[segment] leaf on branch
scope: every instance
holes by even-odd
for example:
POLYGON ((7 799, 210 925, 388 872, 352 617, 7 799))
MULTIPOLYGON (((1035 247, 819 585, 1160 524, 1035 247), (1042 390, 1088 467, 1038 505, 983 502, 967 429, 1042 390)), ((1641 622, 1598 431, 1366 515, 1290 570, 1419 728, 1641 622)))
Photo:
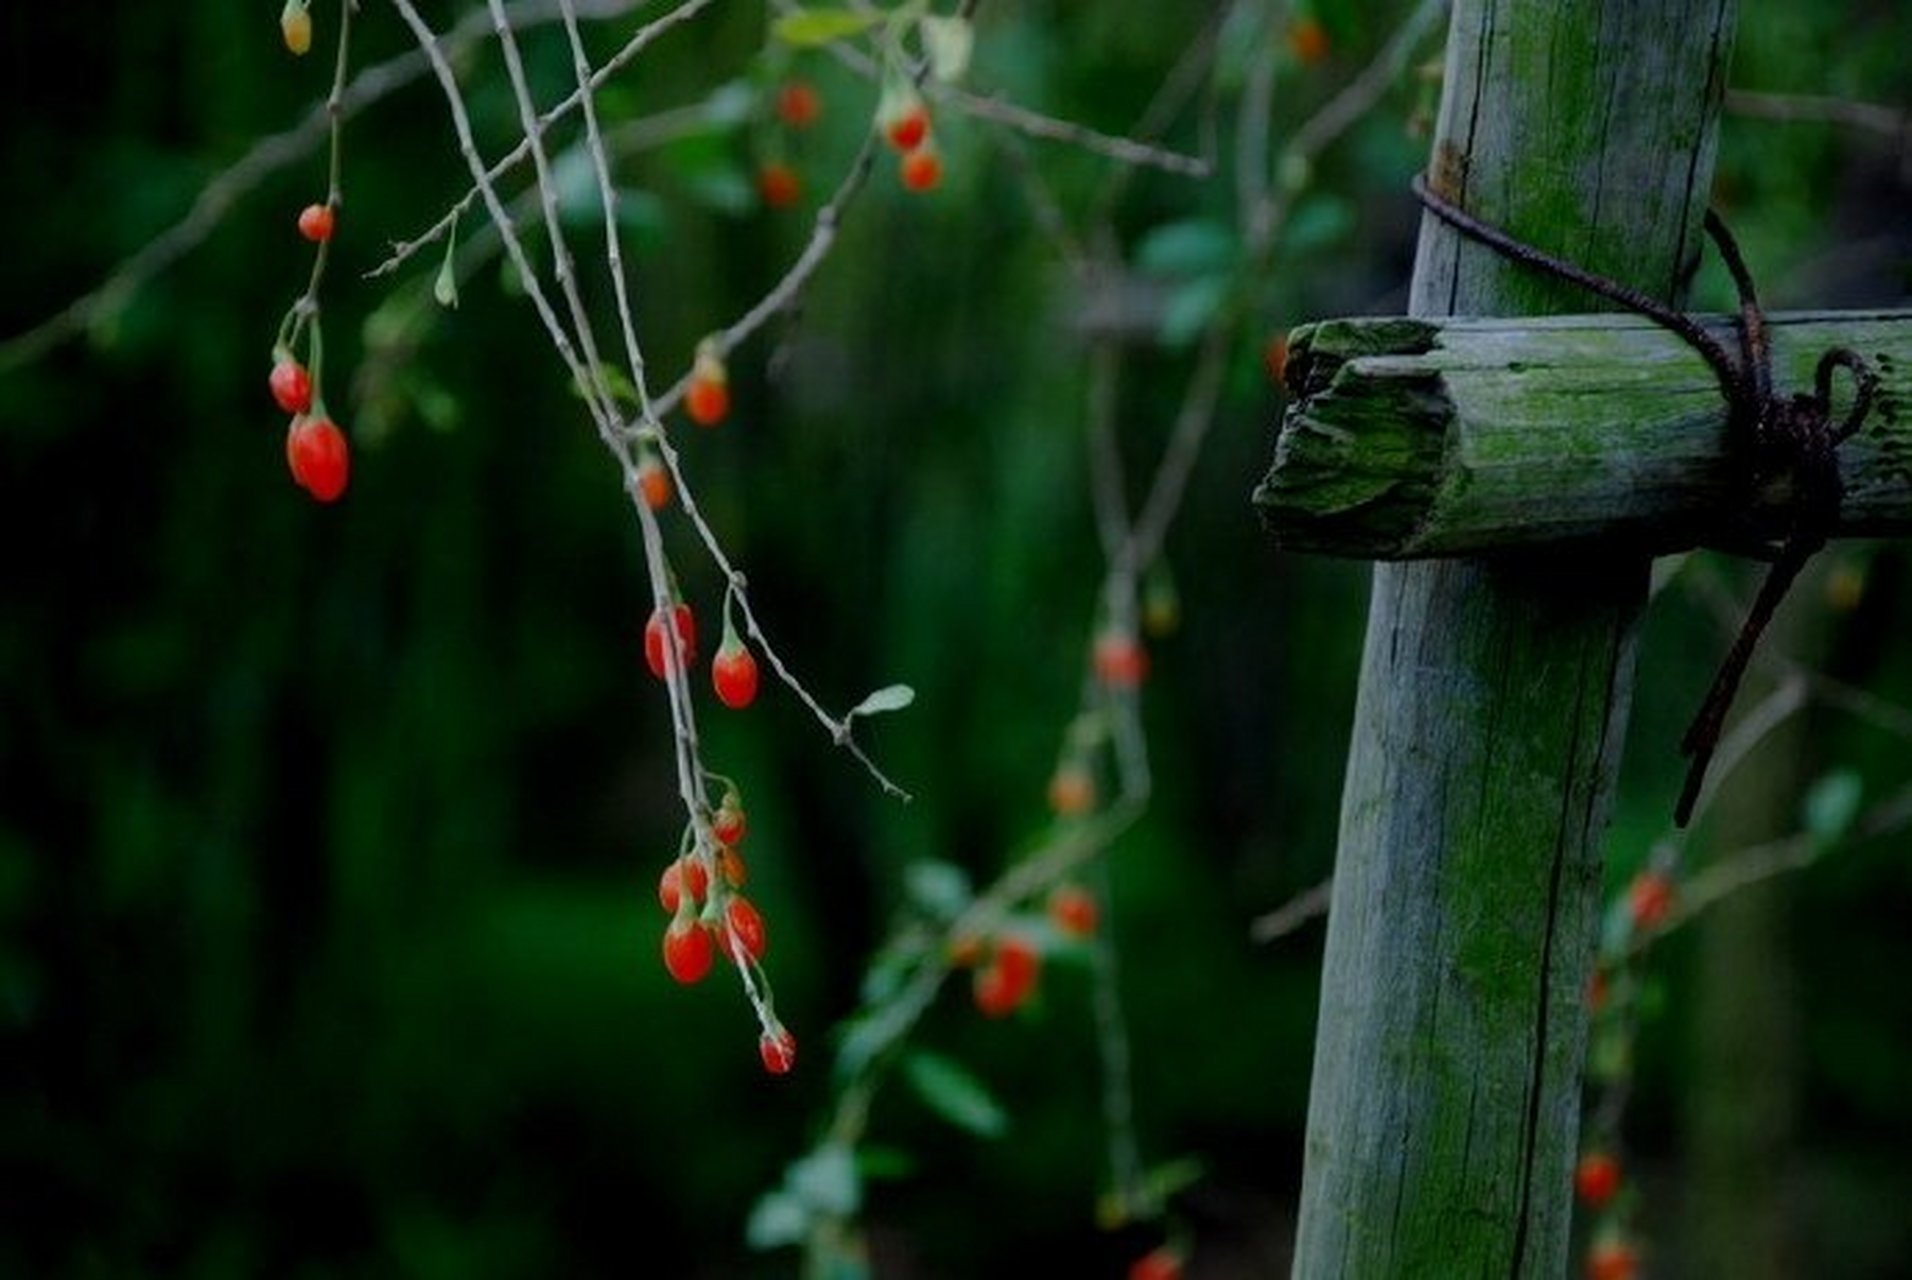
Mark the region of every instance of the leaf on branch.
POLYGON ((1831 846, 1848 833, 1858 815, 1863 794, 1863 783, 1859 775, 1850 770, 1836 770, 1821 776, 1808 789, 1803 802, 1803 820, 1806 831, 1820 847, 1831 846))
POLYGON ((902 684, 893 684, 876 690, 847 712, 844 717, 846 725, 854 718, 897 711, 907 707, 914 701, 915 695, 913 688, 902 684))
POLYGON ((778 39, 797 48, 817 47, 862 33, 881 19, 883 15, 876 11, 858 12, 847 9, 799 9, 779 17, 772 26, 772 34, 778 39))
POLYGON ((457 240, 457 218, 454 214, 447 237, 447 247, 439 270, 434 280, 433 295, 439 306, 455 310, 459 301, 455 263, 457 240))
POLYGON ((930 1109, 956 1127, 983 1138, 998 1138, 1008 1130, 1008 1114, 979 1078, 952 1059, 929 1051, 915 1051, 903 1061, 905 1077, 930 1109))
POLYGON ((1166 276, 1181 276, 1215 273, 1228 267, 1238 256, 1238 244, 1232 231, 1220 222, 1196 218, 1166 223, 1154 228, 1143 237, 1135 252, 1136 265, 1147 273, 1166 276))
POLYGON ((973 901, 973 890, 968 876, 964 869, 952 863, 934 859, 925 859, 909 863, 904 875, 904 887, 908 898, 933 918, 943 921, 953 921, 973 901))

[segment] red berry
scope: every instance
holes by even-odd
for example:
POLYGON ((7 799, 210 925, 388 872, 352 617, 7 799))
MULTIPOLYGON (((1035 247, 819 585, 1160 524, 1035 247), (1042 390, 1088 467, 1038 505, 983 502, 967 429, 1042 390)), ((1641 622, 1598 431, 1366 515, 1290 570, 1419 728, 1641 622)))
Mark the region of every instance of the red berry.
POLYGON ((785 1027, 779 1026, 773 1031, 766 1031, 760 1037, 759 1048, 764 1067, 771 1075, 786 1075, 794 1066, 796 1047, 794 1036, 785 1027))
POLYGON ((1128 1280, 1181 1280, 1183 1273, 1183 1263, 1180 1253, 1169 1246, 1162 1246, 1134 1261, 1129 1268, 1128 1280))
POLYGON ((1621 1179, 1620 1164, 1612 1154, 1602 1151, 1592 1151, 1584 1155, 1575 1168, 1574 1181, 1576 1193, 1583 1202, 1591 1206, 1598 1207, 1610 1201, 1619 1189, 1621 1179))
POLYGON ((727 884, 734 889, 743 887, 747 879, 747 867, 741 855, 730 845, 721 845, 717 855, 717 863, 719 871, 727 884))
POLYGON ((1649 932, 1663 924, 1672 907, 1674 892, 1672 881, 1662 872, 1650 870, 1639 874, 1630 886, 1628 897, 1629 909, 1634 928, 1649 932))
POLYGON ((915 192, 926 192, 938 185, 942 174, 942 166, 937 152, 929 146, 923 146, 909 152, 903 159, 901 165, 901 181, 906 188, 915 192))
POLYGON ((269 389, 275 401, 283 411, 294 414, 304 414, 310 409, 312 400, 312 385, 308 371, 297 361, 287 357, 275 363, 269 376, 269 389))
POLYGON ((728 794, 712 817, 711 823, 712 835, 720 844, 733 847, 741 843, 746 831, 746 818, 743 807, 728 794))
POLYGON ((330 419, 294 418, 289 430, 286 444, 288 464, 295 480, 317 500, 326 504, 336 500, 346 488, 349 476, 349 449, 345 436, 330 419))
POLYGON ((660 510, 668 504, 672 491, 670 475, 660 460, 653 456, 646 456, 639 463, 636 476, 636 484, 645 503, 653 511, 660 510))
MULTIPOLYGON (((660 679, 664 679, 670 671, 673 656, 666 630, 666 610, 659 608, 646 623, 644 638, 646 661, 652 673, 660 679)), ((695 621, 689 606, 680 602, 670 607, 669 616, 673 624, 677 645, 687 666, 694 665, 696 658, 696 634, 695 621)))
MULTIPOLYGON (((725 919, 728 935, 733 935, 752 958, 760 961, 768 945, 764 923, 759 912, 749 900, 740 895, 733 895, 725 906, 725 919)), ((735 960, 726 936, 725 951, 735 960)))
POLYGON ((1305 65, 1314 65, 1326 58, 1330 50, 1330 42, 1326 30, 1319 21, 1311 18, 1302 18, 1291 23, 1287 32, 1287 43, 1297 60, 1305 65))
POLYGON ((1605 1007, 1609 994, 1609 984, 1605 970, 1596 968, 1589 980, 1587 999, 1589 1013, 1599 1014, 1605 1007))
POLYGON ((898 151, 914 152, 925 142, 929 132, 930 122, 926 105, 913 92, 901 98, 889 114, 883 126, 886 138, 898 151))
POLYGON ((1005 1016, 1024 1003, 1033 991, 1040 967, 1039 954, 1029 942, 1015 935, 1005 935, 997 940, 994 952, 989 961, 975 971, 973 981, 973 996, 978 1009, 990 1018, 1005 1016))
POLYGON ((714 952, 710 931, 694 917, 685 914, 677 916, 667 928, 663 941, 663 955, 666 968, 674 979, 682 984, 689 985, 700 981, 712 967, 714 952))
POLYGON ((1133 635, 1120 629, 1110 628, 1097 637, 1093 650, 1093 665, 1098 679, 1109 688, 1126 689, 1138 687, 1148 675, 1149 663, 1147 652, 1133 635))
POLYGON ((708 874, 701 861, 687 854, 669 864, 660 877, 658 892, 660 904, 667 913, 674 915, 678 912, 683 891, 687 887, 693 904, 702 903, 708 887, 708 874))
POLYGON ((725 705, 734 709, 747 708, 756 698, 759 682, 758 665, 747 645, 740 641, 722 645, 712 663, 712 677, 716 694, 725 705))
POLYGON ((1095 932, 1099 921, 1099 905, 1093 894, 1081 885, 1066 883, 1057 886, 1050 894, 1047 904, 1048 915, 1058 930, 1067 935, 1084 938, 1092 936, 1095 932))
POLYGON ((685 399, 686 411, 694 422, 702 426, 715 426, 727 416, 729 405, 729 397, 726 382, 694 375, 687 388, 685 399))
POLYGON ((1270 382, 1278 386, 1283 383, 1289 355, 1287 338, 1285 334, 1275 334, 1268 339, 1263 352, 1264 365, 1270 382))
POLYGON ((1622 1240, 1608 1239, 1596 1243, 1589 1251, 1586 1262, 1586 1280, 1634 1280, 1638 1273, 1640 1259, 1638 1252, 1632 1245, 1622 1240))
POLYGON ((311 204, 304 208, 298 217, 297 224, 300 234, 310 241, 321 243, 329 240, 333 234, 335 223, 335 212, 329 204, 311 204))
POLYGON ((763 166, 758 175, 758 188, 760 196, 766 205, 773 208, 786 208, 796 204, 801 195, 801 178, 789 165, 778 162, 772 162, 763 166))
POLYGON ((815 123, 821 113, 822 105, 820 96, 808 82, 800 79, 793 79, 780 86, 776 100, 776 114, 783 123, 793 129, 804 129, 815 123))

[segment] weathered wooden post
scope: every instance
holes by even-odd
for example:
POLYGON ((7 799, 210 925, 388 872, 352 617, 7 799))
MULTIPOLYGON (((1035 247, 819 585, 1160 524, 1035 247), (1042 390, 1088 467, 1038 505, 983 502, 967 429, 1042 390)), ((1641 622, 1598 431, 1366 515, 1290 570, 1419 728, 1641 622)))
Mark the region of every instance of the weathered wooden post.
MULTIPOLYGON (((1647 555, 1595 546, 1532 557, 1381 564, 1374 580, 1325 955, 1295 1277, 1559 1277, 1566 1266, 1588 982, 1599 897, 1599 852, 1628 708, 1635 628, 1647 581, 1647 555)), ((1698 250, 1735 11, 1735 0, 1458 0, 1453 11, 1430 178, 1447 197, 1541 248, 1670 301, 1698 250)), ((1425 219, 1411 294, 1413 316, 1591 311, 1589 300, 1425 219)))

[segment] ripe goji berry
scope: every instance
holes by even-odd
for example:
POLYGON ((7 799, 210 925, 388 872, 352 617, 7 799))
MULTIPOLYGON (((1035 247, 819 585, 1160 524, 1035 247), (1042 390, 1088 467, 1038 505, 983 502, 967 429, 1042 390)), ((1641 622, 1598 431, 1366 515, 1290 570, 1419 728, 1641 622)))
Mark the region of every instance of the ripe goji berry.
POLYGON ((754 700, 758 692, 759 672, 757 663, 748 646, 733 634, 727 636, 713 660, 712 669, 713 686, 718 697, 726 706, 735 709, 746 709, 754 700))
POLYGON ((1099 920, 1099 905, 1094 895, 1080 884, 1065 883, 1056 886, 1050 893, 1047 903, 1047 914, 1058 930, 1067 935, 1083 938, 1090 937, 1095 933, 1099 920))
POLYGON ((1179 1252, 1166 1244, 1135 1260, 1128 1270, 1128 1280, 1181 1280, 1183 1273, 1183 1261, 1179 1252))
POLYGON ((309 374, 303 365, 288 356, 275 362, 269 377, 269 389, 276 403, 285 411, 296 415, 308 413, 312 402, 312 386, 309 374))
POLYGON ((1609 1239, 1595 1243, 1588 1253, 1585 1268, 1587 1280, 1634 1280, 1638 1273, 1640 1259, 1638 1251, 1630 1244, 1622 1240, 1609 1239))
POLYGON ((939 184, 942 173, 942 164, 936 151, 932 146, 924 145, 908 152, 902 160, 900 172, 903 185, 913 192, 927 192, 939 184))
POLYGON ((1149 666, 1148 654, 1134 635, 1123 629, 1110 627, 1098 635, 1093 645, 1092 662, 1097 678, 1106 686, 1113 689, 1130 689, 1139 686, 1147 677, 1149 666))
POLYGON ((752 903, 741 895, 733 895, 726 904, 724 913, 727 932, 725 952, 736 959, 729 945, 729 937, 733 935, 750 957, 761 961, 767 945, 767 936, 761 915, 752 903))
POLYGON ((884 134, 889 143, 899 151, 907 153, 916 151, 927 139, 930 127, 929 113, 922 99, 913 89, 898 93, 885 109, 882 125, 884 134))
POLYGON ((761 168, 757 177, 758 192, 765 204, 772 208, 786 208, 796 204, 800 198, 802 186, 800 176, 789 166, 779 162, 771 162, 761 168))
POLYGON ((761 1059, 765 1068, 770 1074, 779 1075, 788 1073, 794 1065, 796 1050, 795 1038, 786 1027, 779 1025, 772 1031, 765 1031, 760 1037, 759 1046, 761 1059))
POLYGON ((1302 18, 1290 23, 1287 32, 1287 40, 1290 50, 1298 61, 1305 65, 1314 65, 1325 59, 1330 51, 1330 41, 1326 30, 1318 20, 1311 18, 1302 18))
POLYGON ((730 887, 734 889, 743 887, 747 880, 747 867, 742 857, 731 845, 720 845, 717 855, 717 863, 719 872, 730 887))
POLYGON ((1574 1180, 1576 1194, 1587 1205, 1598 1207, 1610 1201, 1619 1189, 1621 1178, 1619 1162, 1612 1154, 1604 1151, 1592 1151, 1583 1155, 1576 1166, 1574 1180))
POLYGON ((314 203, 305 207, 298 216, 297 224, 300 234, 310 241, 321 243, 330 240, 335 228, 335 212, 329 204, 314 203))
POLYGON ((1656 869, 1640 872, 1629 887, 1628 898, 1630 916, 1635 929, 1649 931, 1662 926, 1673 905, 1674 887, 1669 877, 1656 869))
POLYGON ((785 125, 793 129, 804 129, 814 124, 821 114, 822 104, 820 96, 812 85, 801 79, 793 79, 783 83, 779 88, 776 100, 776 114, 785 125))
POLYGON ((988 1017, 1002 1017, 1021 1006, 1034 990, 1040 966, 1039 954, 1030 942, 1014 934, 1007 934, 998 938, 989 959, 974 972, 972 991, 977 1008, 988 1017))
POLYGON ((647 506, 653 511, 660 510, 668 504, 672 493, 671 479, 668 470, 657 456, 647 453, 639 461, 636 474, 636 484, 640 494, 647 506))
POLYGON ((728 792, 712 816, 711 823, 712 835, 720 844, 733 847, 741 843, 747 830, 745 811, 733 792, 728 792))
POLYGON ((693 916, 686 913, 676 916, 666 930, 663 941, 663 958, 667 970, 678 983, 689 985, 698 982, 710 971, 714 957, 714 949, 710 931, 693 916))
POLYGON ((325 504, 335 501, 347 487, 349 476, 349 448, 345 436, 335 424, 324 418, 295 417, 289 427, 286 447, 288 463, 295 481, 317 500, 325 504))
POLYGON ((672 669, 673 656, 666 628, 667 613, 675 634, 677 647, 686 665, 694 665, 696 658, 696 630, 694 617, 688 605, 680 602, 665 609, 661 608, 654 612, 645 627, 644 642, 646 661, 652 673, 660 679, 665 679, 672 669))
POLYGON ((671 862, 659 877, 658 894, 660 904, 667 913, 674 915, 679 911, 683 891, 688 888, 692 904, 702 903, 708 887, 708 874, 701 862, 693 856, 685 855, 671 862))
POLYGON ((721 357, 713 346, 707 343, 701 346, 694 360, 692 371, 685 395, 685 406, 688 416, 699 426, 715 426, 727 416, 729 407, 727 371, 721 357))

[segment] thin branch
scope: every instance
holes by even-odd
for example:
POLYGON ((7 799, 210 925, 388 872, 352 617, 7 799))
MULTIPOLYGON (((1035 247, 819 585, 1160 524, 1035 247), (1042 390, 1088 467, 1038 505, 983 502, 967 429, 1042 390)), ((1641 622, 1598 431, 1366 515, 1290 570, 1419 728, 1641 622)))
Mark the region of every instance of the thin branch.
POLYGON ((1832 123, 1903 140, 1912 129, 1912 112, 1884 105, 1829 96, 1776 93, 1728 88, 1724 101, 1725 110, 1741 116, 1784 122, 1832 123))
POLYGON ((1273 942, 1289 935, 1313 920, 1328 914, 1332 896, 1332 877, 1328 877, 1296 895, 1279 907, 1256 918, 1250 925, 1250 938, 1259 943, 1273 942))

